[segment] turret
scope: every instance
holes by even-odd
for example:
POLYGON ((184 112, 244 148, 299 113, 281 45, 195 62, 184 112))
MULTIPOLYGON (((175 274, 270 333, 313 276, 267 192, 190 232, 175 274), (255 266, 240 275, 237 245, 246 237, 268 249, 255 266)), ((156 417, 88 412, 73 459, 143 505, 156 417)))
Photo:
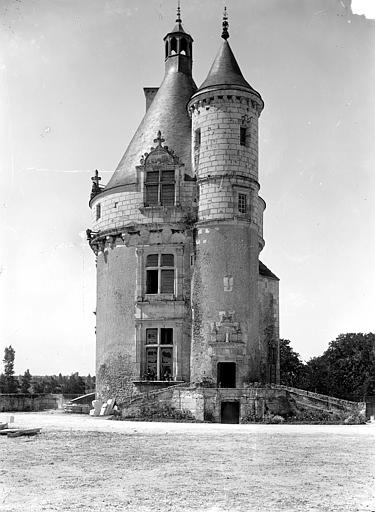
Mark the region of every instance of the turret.
POLYGON ((192 68, 192 44, 193 40, 191 36, 185 32, 182 26, 180 11, 180 7, 178 5, 177 12, 176 24, 173 30, 164 37, 165 47, 165 66, 166 72, 172 69, 184 73, 191 74, 192 68))
POLYGON ((258 297, 259 253, 264 244, 262 233, 262 215, 266 203, 258 196, 258 118, 263 108, 263 102, 259 93, 249 85, 243 76, 228 42, 229 35, 226 11, 223 22, 222 44, 205 81, 189 101, 189 108, 192 118, 192 158, 198 186, 199 203, 196 242, 196 257, 193 276, 192 297, 193 320, 191 358, 192 382, 209 380, 222 387, 238 387, 248 381, 258 381, 262 379, 262 363, 264 356, 259 340, 259 318, 258 297))
POLYGON ((176 25, 165 37, 165 76, 159 88, 145 87, 146 112, 109 182, 104 187, 99 185, 99 176, 94 176, 90 205, 92 209, 92 229, 88 233, 90 244, 97 255, 96 357, 97 393, 100 398, 116 397, 120 400, 136 386, 141 390, 145 379, 148 385, 165 385, 165 379, 190 381, 190 310, 187 306, 190 296, 190 264, 192 232, 185 219, 190 217, 194 202, 196 184, 192 175, 191 156, 191 121, 186 106, 196 88, 192 75, 192 37, 183 30, 179 9, 176 25))

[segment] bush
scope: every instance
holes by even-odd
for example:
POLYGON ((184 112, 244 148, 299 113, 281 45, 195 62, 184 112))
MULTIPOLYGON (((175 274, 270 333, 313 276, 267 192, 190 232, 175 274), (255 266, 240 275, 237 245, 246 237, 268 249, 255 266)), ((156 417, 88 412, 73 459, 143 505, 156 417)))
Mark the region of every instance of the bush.
POLYGON ((273 424, 277 424, 284 423, 285 421, 285 420, 282 416, 278 415, 270 415, 266 420, 265 422, 268 423, 273 424))
POLYGON ((176 409, 168 404, 151 403, 142 405, 140 412, 140 417, 144 419, 156 420, 159 419, 186 420, 194 420, 194 418, 189 410, 181 409, 183 410, 176 409))

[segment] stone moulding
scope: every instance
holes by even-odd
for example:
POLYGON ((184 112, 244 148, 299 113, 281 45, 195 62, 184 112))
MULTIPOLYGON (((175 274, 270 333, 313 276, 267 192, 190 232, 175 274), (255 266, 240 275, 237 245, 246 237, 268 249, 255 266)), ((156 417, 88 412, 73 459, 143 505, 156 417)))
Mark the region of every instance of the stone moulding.
POLYGON ((223 85, 219 94, 209 95, 213 93, 209 90, 208 90, 197 93, 197 97, 193 97, 189 103, 188 108, 189 114, 192 115, 194 111, 198 111, 202 108, 206 108, 214 104, 227 103, 229 102, 242 104, 247 106, 248 108, 252 108, 257 114, 259 117, 264 107, 264 102, 256 95, 247 90, 235 89, 228 89, 228 86, 223 85), (226 94, 221 91, 227 90, 226 94))
POLYGON ((191 228, 180 224, 176 225, 167 225, 163 224, 163 226, 157 225, 152 225, 129 226, 101 232, 93 232, 87 229, 87 236, 91 248, 96 255, 104 250, 113 249, 119 246, 124 246, 151 245, 159 243, 168 244, 178 244, 185 243, 187 238, 192 236, 191 228))

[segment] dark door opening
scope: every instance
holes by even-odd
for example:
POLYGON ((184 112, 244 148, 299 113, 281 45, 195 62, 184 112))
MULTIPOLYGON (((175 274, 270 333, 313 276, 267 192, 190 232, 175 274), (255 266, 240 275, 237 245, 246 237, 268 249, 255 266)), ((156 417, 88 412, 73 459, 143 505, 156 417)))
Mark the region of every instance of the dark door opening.
POLYGON ((236 388, 236 363, 232 362, 219 362, 217 368, 217 383, 218 387, 227 388, 236 388))
POLYGON ((238 424, 239 422, 239 413, 240 411, 239 402, 221 402, 221 423, 232 424, 238 424))

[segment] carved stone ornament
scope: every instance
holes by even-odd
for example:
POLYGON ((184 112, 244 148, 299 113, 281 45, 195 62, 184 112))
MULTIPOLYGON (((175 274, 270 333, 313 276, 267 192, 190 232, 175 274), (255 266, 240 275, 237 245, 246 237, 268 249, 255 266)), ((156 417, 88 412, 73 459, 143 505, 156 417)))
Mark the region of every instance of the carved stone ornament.
POLYGON ((101 180, 101 176, 100 178, 98 170, 95 170, 95 173, 93 177, 91 177, 92 183, 92 187, 90 196, 90 200, 91 200, 97 195, 105 188, 101 186, 100 187, 99 183, 101 180))
POLYGON ((219 311, 220 321, 218 322, 213 322, 211 325, 211 342, 242 342, 242 334, 239 322, 233 322, 234 315, 234 311, 219 311))
POLYGON ((154 165, 160 163, 168 163, 179 164, 179 156, 175 155, 174 151, 167 146, 162 146, 165 140, 162 136, 161 131, 159 130, 155 139, 153 140, 157 147, 151 147, 149 152, 145 152, 142 156, 140 160, 140 165, 144 166, 148 164, 154 165))

